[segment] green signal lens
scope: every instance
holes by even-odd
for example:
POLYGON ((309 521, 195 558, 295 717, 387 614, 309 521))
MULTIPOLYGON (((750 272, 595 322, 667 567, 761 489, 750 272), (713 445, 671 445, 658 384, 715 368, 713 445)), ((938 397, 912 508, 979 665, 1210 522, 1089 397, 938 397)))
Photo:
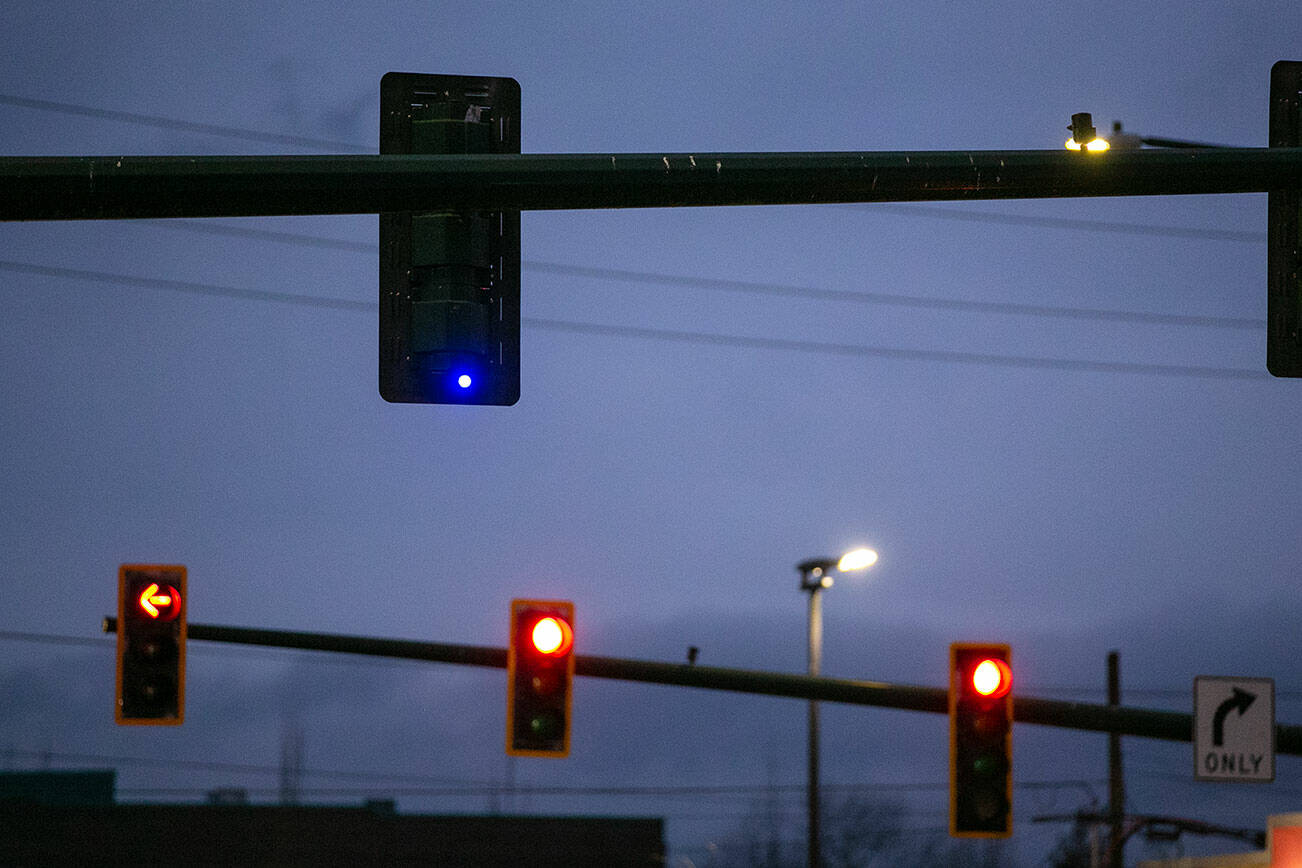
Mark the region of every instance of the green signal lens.
POLYGON ((992 775, 998 773, 1000 764, 997 757, 992 754, 984 754, 975 758, 972 763, 972 768, 975 773, 982 775, 992 775))
POLYGON ((547 738, 553 738, 557 736, 559 732, 559 721, 554 715, 538 715, 531 718, 529 722, 529 727, 531 734, 538 737, 547 738))

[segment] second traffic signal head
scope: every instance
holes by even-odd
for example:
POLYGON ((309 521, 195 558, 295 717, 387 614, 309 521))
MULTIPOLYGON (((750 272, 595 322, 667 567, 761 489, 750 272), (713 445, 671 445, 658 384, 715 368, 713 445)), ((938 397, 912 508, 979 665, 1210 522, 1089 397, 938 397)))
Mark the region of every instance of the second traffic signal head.
MULTIPOLYGON (((1302 190, 1295 186, 1283 186, 1268 193, 1268 302, 1267 369, 1275 377, 1302 377, 1302 190)), ((1281 60, 1272 66, 1270 84, 1269 147, 1297 147, 1302 145, 1302 62, 1281 60)))
POLYGON ((116 657, 117 662, 115 716, 117 723, 125 725, 178 725, 184 720, 184 701, 186 622, 186 567, 178 565, 122 565, 119 570, 119 590, 116 657))
MULTIPOLYGON (((436 210, 426 212, 388 212, 380 214, 379 393, 389 402, 511 405, 519 398, 520 212, 436 210)), ((520 154, 520 87, 510 78, 389 73, 381 80, 380 154, 520 154)))
POLYGON ((508 754, 519 756, 563 757, 569 754, 570 718, 574 658, 573 604, 565 601, 514 600, 511 604, 510 640, 508 651, 507 737, 506 750, 508 754))
POLYGON ((957 837, 1006 837, 1011 834, 1012 762, 1011 752, 1012 706, 1012 677, 1009 646, 1001 644, 955 643, 950 646, 949 712, 950 716, 950 834, 957 837))

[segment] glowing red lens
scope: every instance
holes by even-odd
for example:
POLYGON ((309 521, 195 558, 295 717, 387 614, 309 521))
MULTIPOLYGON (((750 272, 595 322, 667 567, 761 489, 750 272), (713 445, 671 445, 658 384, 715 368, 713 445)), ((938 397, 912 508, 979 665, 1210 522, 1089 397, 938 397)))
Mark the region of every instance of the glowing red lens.
POLYGON ((140 613, 151 619, 165 621, 172 621, 179 615, 181 608, 181 597, 176 588, 170 585, 160 585, 154 581, 143 588, 136 600, 140 613))
POLYGON ((973 668, 971 676, 971 686, 979 694, 988 698, 1001 698, 1010 692, 1012 684, 1011 670, 1007 662, 1001 659, 992 657, 983 659, 973 668))
POLYGON ((573 634, 570 626, 563 618, 548 616, 540 619, 536 622, 530 632, 530 640, 534 648, 540 653, 551 656, 562 656, 570 650, 573 640, 573 634))

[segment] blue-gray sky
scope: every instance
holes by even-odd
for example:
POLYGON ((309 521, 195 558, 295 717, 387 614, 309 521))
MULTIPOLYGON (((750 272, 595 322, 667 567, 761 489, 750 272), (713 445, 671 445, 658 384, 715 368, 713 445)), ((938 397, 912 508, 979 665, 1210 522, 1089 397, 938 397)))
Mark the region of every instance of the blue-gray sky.
MULTIPOLYGON (((1299 384, 1265 376, 1265 195, 1034 202, 527 213, 523 217, 522 399, 514 408, 395 406, 376 387, 376 313, 235 298, 173 282, 371 303, 377 298, 376 216, 161 222, 0 224, 0 580, 10 601, 0 631, 101 638, 98 621, 115 607, 116 569, 123 561, 184 563, 192 621, 502 645, 512 596, 562 597, 576 601, 580 652, 801 672, 805 631, 794 563, 864 543, 882 554, 863 582, 841 581, 826 597, 825 673, 836 676, 942 685, 947 642, 995 638, 1012 644, 1019 689, 1036 695, 1102 700, 1104 654, 1121 651, 1126 701, 1187 710, 1192 679, 1200 673, 1277 679, 1280 720, 1299 721, 1299 384), (571 333, 541 320, 769 339, 770 347, 571 333), (1069 308, 1217 318, 1206 325, 1066 315, 1069 308), (212 232, 247 228, 352 242, 358 250, 212 232), (689 278, 678 282, 579 275, 574 266, 689 278), (957 310, 946 301, 1042 306, 1040 313, 957 310), (906 350, 895 358, 821 351, 820 344, 906 350), (722 285, 723 280, 792 288, 787 294, 722 285)), ((1098 127, 1232 144, 1264 145, 1269 67, 1297 55, 1302 14, 1294 4, 206 4, 11 2, 0 34, 0 154, 321 153, 255 139, 34 107, 32 101, 377 147, 379 78, 387 71, 483 74, 516 78, 523 91, 523 150, 533 153, 1060 148, 1072 112, 1091 111, 1098 127)), ((438 779, 471 794, 401 797, 404 810, 477 811, 493 805, 485 787, 795 786, 804 782, 804 704, 583 680, 577 686, 573 758, 508 764, 502 754, 503 674, 448 666, 378 665, 193 643, 186 724, 179 731, 113 725, 111 646, 5 641, 0 665, 0 754, 14 768, 112 764, 94 757, 148 757, 268 766, 271 774, 122 763, 118 786, 189 789, 274 786, 282 728, 297 720, 306 740, 305 767, 380 774, 378 790, 438 779)), ((823 718, 827 781, 902 802, 916 828, 943 829, 946 723, 937 715, 830 707, 823 718)), ((1236 825, 1297 807, 1296 760, 1280 760, 1277 783, 1258 787, 1193 785, 1188 746, 1127 740, 1131 807, 1236 825)), ((675 864, 705 864, 761 796, 516 796, 497 806, 532 810, 665 815, 675 864)), ((1018 728, 1016 775, 1020 783, 1087 781, 1101 799, 1106 768, 1103 737, 1018 728)), ((1057 831, 1030 822, 1088 803, 1087 788, 1068 783, 1019 788, 1010 855, 1034 864, 1057 831)), ((798 793, 786 792, 784 834, 803 834, 798 793)), ((357 780, 306 776, 304 789, 357 786, 357 780)))

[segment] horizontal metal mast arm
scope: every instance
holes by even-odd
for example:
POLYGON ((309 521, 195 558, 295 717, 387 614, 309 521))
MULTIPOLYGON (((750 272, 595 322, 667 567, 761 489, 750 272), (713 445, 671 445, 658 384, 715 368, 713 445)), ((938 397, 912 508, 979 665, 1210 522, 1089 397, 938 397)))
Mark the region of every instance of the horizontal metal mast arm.
POLYGON ((109 157, 0 157, 0 220, 58 220, 335 214, 448 209, 545 210, 1153 195, 1243 193, 1302 186, 1302 148, 1236 149, 1121 151, 1094 154, 1065 151, 977 151, 564 155, 135 156, 109 157))
MULTIPOLYGON (((947 689, 706 666, 684 663, 667 663, 575 654, 575 675, 602 678, 940 713, 948 713, 947 689)), ((256 629, 190 623, 187 627, 189 639, 430 661, 506 668, 508 650, 501 648, 329 634, 256 629)), ((1014 696, 1014 720, 1019 722, 1186 742, 1192 739, 1192 714, 1014 696)), ((1276 734, 1276 752, 1302 756, 1302 726, 1278 724, 1276 734)), ((116 632, 116 618, 104 618, 104 632, 116 632)))

